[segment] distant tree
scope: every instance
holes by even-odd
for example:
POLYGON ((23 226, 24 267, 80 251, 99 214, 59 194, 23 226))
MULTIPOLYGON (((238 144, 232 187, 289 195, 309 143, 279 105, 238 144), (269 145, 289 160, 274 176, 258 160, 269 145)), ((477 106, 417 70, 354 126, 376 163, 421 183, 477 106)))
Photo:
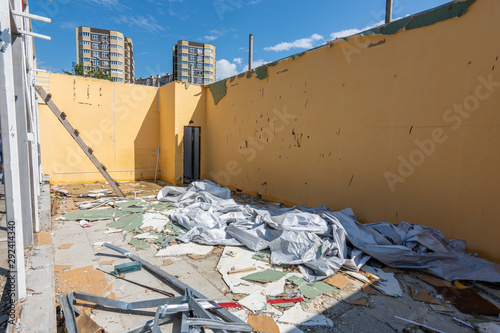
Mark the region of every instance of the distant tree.
POLYGON ((73 62, 72 65, 72 69, 71 71, 63 70, 64 74, 71 75, 87 77, 112 81, 112 78, 110 74, 110 70, 109 69, 101 70, 97 67, 90 67, 89 69, 85 70, 83 65, 73 62))

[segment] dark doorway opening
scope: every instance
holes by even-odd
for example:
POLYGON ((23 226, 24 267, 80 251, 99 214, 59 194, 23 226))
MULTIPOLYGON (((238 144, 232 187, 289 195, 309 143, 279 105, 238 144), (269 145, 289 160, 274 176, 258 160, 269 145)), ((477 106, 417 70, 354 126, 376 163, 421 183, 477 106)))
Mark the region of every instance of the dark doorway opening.
POLYGON ((200 127, 188 126, 184 126, 184 173, 184 182, 188 183, 192 181, 200 179, 200 127))

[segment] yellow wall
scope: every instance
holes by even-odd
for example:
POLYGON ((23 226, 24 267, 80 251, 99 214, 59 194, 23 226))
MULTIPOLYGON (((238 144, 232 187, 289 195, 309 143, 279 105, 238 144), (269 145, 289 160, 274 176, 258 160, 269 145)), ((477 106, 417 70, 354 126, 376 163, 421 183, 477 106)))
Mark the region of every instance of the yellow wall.
MULTIPOLYGON (((57 74, 51 74, 50 89, 53 100, 60 110, 66 113, 69 121, 81 134, 82 138, 93 150, 100 162, 106 166, 111 176, 117 180, 153 179, 155 171, 158 145, 160 139, 158 126, 159 116, 157 93, 156 88, 57 74)), ((104 179, 66 130, 46 105, 40 103, 40 131, 42 166, 43 173, 51 174, 51 180, 55 183, 76 183, 100 181, 104 179)))
MULTIPOLYGON (((409 222, 431 226, 443 231, 447 237, 467 239, 469 251, 500 262, 500 249, 498 245, 500 206, 496 204, 500 194, 498 171, 500 167, 500 74, 499 49, 496 41, 500 31, 500 7, 495 0, 477 0, 464 16, 392 35, 359 37, 329 45, 268 67, 266 79, 238 77, 226 81, 226 95, 215 105, 212 93, 207 88, 179 83, 171 83, 159 89, 57 75, 51 77, 51 91, 54 100, 75 127, 85 135, 97 156, 111 170, 151 170, 147 172, 115 172, 110 174, 119 180, 154 177, 157 143, 161 141, 160 158, 161 178, 171 183, 181 183, 183 175, 183 126, 201 126, 201 176, 247 193, 290 204, 319 205, 325 203, 332 211, 351 207, 362 222, 409 222), (117 163, 114 162, 114 85, 117 99, 117 163)), ((43 169, 56 182, 84 182, 102 179, 95 169, 47 108, 41 107, 40 118, 43 169), (58 172, 79 172, 64 175, 58 172)))
POLYGON ((205 87, 194 85, 188 85, 178 82, 172 82, 160 88, 159 91, 161 104, 160 121, 160 134, 162 143, 160 157, 164 171, 161 176, 162 179, 174 184, 179 184, 183 182, 183 143, 184 126, 196 126, 201 128, 200 143, 201 158, 200 173, 204 178, 206 167, 204 161, 206 153, 205 138, 204 132, 206 109, 206 104, 205 87))
POLYGON ((410 222, 432 226, 443 231, 448 238, 460 238, 468 240, 468 250, 500 262, 499 234, 500 160, 500 83, 492 87, 484 87, 483 79, 500 82, 500 50, 496 41, 500 32, 500 6, 495 0, 478 0, 463 17, 387 36, 360 37, 309 52, 295 59, 278 62, 274 67, 268 67, 268 77, 263 80, 243 77, 226 81, 227 93, 215 106, 211 92, 207 93, 206 161, 209 178, 235 189, 278 201, 315 206, 325 202, 332 211, 351 207, 361 221, 410 222), (412 170, 403 170, 392 189, 387 180, 388 171, 398 175, 399 157, 420 164, 412 170), (475 107, 474 100, 479 103, 476 112, 463 111, 463 117, 452 111, 454 104, 475 107), (417 139, 428 144, 427 156, 416 143, 417 139))

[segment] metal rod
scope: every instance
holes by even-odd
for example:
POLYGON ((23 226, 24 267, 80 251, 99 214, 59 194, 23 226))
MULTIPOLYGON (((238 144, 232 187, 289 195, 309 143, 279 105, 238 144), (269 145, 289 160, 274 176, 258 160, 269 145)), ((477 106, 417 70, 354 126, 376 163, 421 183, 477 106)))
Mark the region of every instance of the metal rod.
POLYGON ((35 20, 47 23, 51 23, 51 19, 46 17, 41 16, 23 12, 15 11, 16 10, 12 11, 13 15, 19 16, 35 20))
MULTIPOLYGON (((186 290, 187 288, 191 289, 195 297, 205 299, 206 297, 199 292, 191 288, 186 284, 173 276, 145 260, 124 249, 118 247, 114 245, 107 243, 102 244, 108 248, 120 253, 124 255, 128 258, 132 260, 141 262, 145 269, 162 278, 164 281, 173 285, 180 290, 186 290)), ((221 308, 213 309, 219 316, 225 320, 235 323, 244 323, 241 319, 225 309, 221 308)), ((250 328, 252 326, 248 325, 250 328)))
POLYGON ((73 307, 68 298, 68 295, 60 295, 59 297, 58 295, 60 305, 64 315, 66 329, 68 333, 78 333, 78 328, 76 322, 75 311, 74 313, 73 307))
POLYGON ((385 23, 388 23, 392 21, 392 14, 393 4, 393 0, 386 0, 386 10, 385 19, 385 23))
POLYGON ((248 64, 249 70, 248 68, 249 72, 252 68, 253 56, 253 34, 249 34, 249 66, 248 64))
POLYGON ((49 36, 44 35, 28 31, 20 29, 18 30, 19 34, 21 34, 26 35, 39 38, 46 40, 51 40, 51 37, 49 36))
POLYGON ((172 297, 176 296, 175 295, 169 292, 142 284, 116 275, 110 272, 104 270, 100 268, 96 268, 99 270, 105 273, 114 277, 125 281, 136 285, 142 287, 156 292, 166 296, 172 297))

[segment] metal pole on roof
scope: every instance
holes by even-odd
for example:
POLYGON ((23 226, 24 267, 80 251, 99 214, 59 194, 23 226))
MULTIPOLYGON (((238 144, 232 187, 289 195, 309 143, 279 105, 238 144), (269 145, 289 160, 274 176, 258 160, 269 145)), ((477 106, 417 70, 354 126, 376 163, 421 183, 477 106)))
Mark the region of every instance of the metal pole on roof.
POLYGON ((392 18, 392 12, 393 4, 393 0, 386 0, 386 8, 385 23, 387 23, 391 22, 392 18))
POLYGON ((251 70, 252 69, 253 53, 253 34, 249 34, 249 69, 247 70, 251 70))

